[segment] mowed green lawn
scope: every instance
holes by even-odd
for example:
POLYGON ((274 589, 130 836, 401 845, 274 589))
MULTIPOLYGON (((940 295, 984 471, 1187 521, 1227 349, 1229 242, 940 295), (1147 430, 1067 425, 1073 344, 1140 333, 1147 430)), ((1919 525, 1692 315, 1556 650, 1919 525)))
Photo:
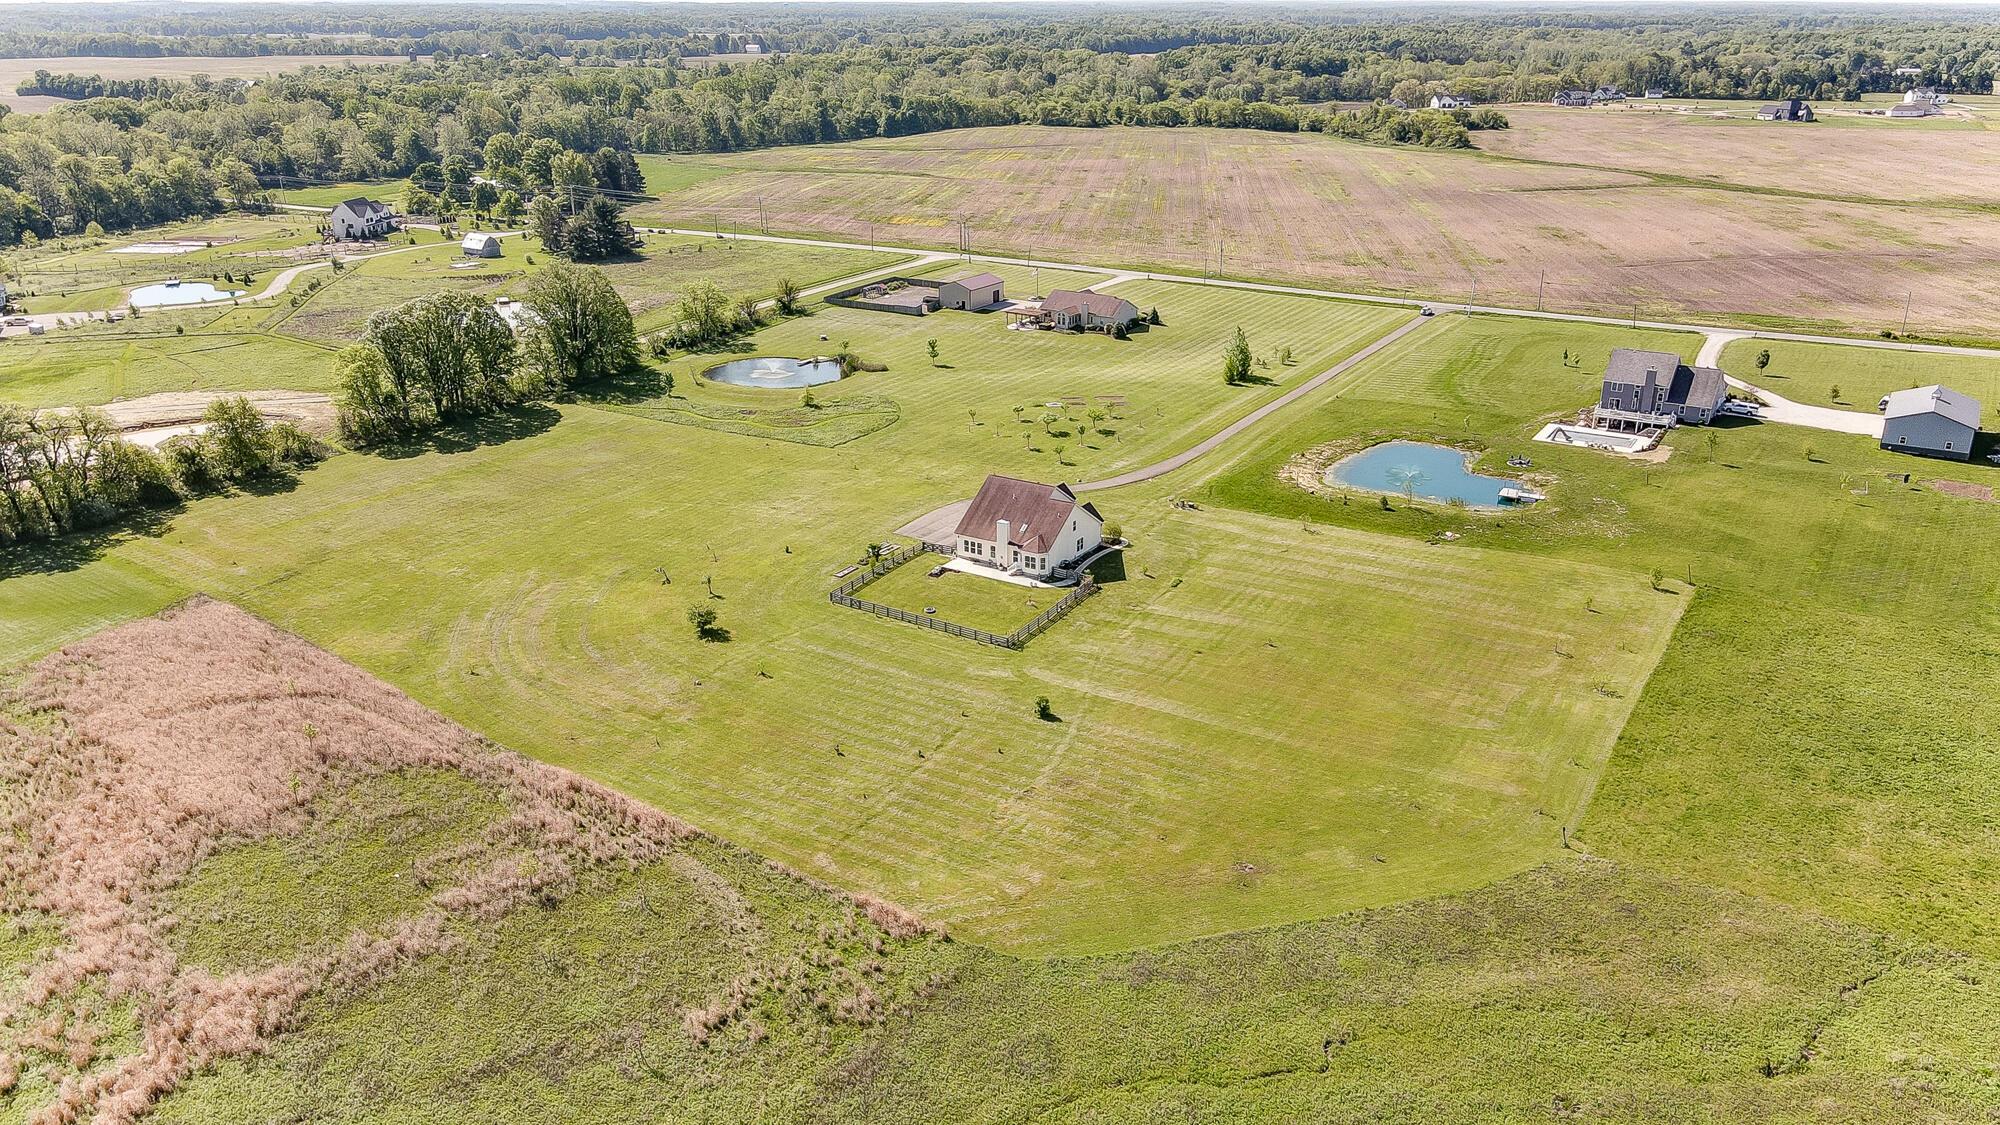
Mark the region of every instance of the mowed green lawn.
POLYGON ((259 333, 220 331, 199 326, 182 334, 173 334, 171 326, 202 314, 146 315, 105 331, 62 330, 40 337, 12 337, 0 343, 0 399, 29 406, 92 405, 168 391, 287 389, 330 392, 334 379, 334 352, 305 342, 259 333))
POLYGON ((1730 374, 1798 402, 1873 412, 1880 398, 1893 391, 1939 383, 1980 400, 1984 409, 1983 430, 2000 429, 2000 359, 1981 357, 1780 341, 1748 339, 1733 342, 1724 349, 1722 365, 1730 374), (1772 360, 1762 371, 1755 366, 1758 353, 1768 350, 1772 360))
MULTIPOLYGON (((1941 494, 1938 480, 2000 486, 2000 469, 1896 456, 1861 438, 1760 423, 1676 431, 1665 463, 1652 465, 1529 442, 1539 419, 1590 402, 1610 345, 1690 349, 1694 339, 1608 329, 1453 318, 1438 331, 1399 341, 1318 406, 1220 462, 1200 498, 1356 529, 1425 536, 1446 530, 1513 555, 1605 562, 1661 579, 1691 603, 1665 659, 1648 684, 1581 830, 1588 847, 1679 875, 1765 894, 1841 917, 1994 954, 2000 935, 1985 905, 2000 888, 1990 788, 1966 782, 2000 768, 1994 683, 2000 681, 2000 559, 2000 505, 1941 494), (1430 505, 1398 505, 1398 511, 1314 496, 1280 479, 1279 468, 1299 449, 1369 434, 1425 434, 1486 444, 1488 468, 1515 452, 1532 456, 1551 501, 1500 520, 1473 518, 1430 505), (1564 366, 1562 351, 1584 355, 1579 366, 1564 366)), ((1857 349, 1839 355, 1850 371, 1886 386, 1909 375, 1895 353, 1857 349)))
MULTIPOLYGON (((698 374, 723 360, 747 355, 809 357, 847 348, 887 371, 863 372, 812 390, 819 400, 863 394, 898 402, 903 420, 892 430, 854 446, 873 450, 876 442, 922 451, 906 469, 934 482, 933 498, 904 517, 971 494, 986 473, 999 472, 1039 479, 1090 480, 1176 453, 1354 352, 1413 315, 1406 310, 1278 294, 1227 292, 1196 285, 1132 280, 1108 290, 1161 313, 1163 324, 1119 341, 1108 336, 1011 330, 1003 313, 946 311, 922 317, 822 306, 809 315, 773 324, 725 354, 684 355, 670 362, 678 395, 692 402, 746 402, 739 389, 697 385, 698 374), (1254 383, 1231 388, 1222 379, 1223 349, 1240 326, 1264 363, 1253 368, 1254 383), (1294 363, 1279 364, 1276 353, 1289 345, 1294 363), (931 339, 939 346, 935 362, 927 351, 931 339)), ((794 405, 799 392, 761 393, 775 404, 794 405)))
POLYGON ((1308 534, 1288 521, 1172 508, 1168 482, 1097 499, 1136 542, 1123 577, 1022 653, 1008 653, 830 605, 831 573, 915 514, 967 495, 987 471, 1052 472, 1058 422, 1017 421, 1007 404, 1125 396, 1128 403, 1066 455, 1076 476, 1157 460, 1362 345, 1408 314, 1333 302, 1131 282, 1136 300, 1160 306, 1168 325, 1130 341, 1007 331, 999 318, 960 313, 918 320, 830 309, 765 331, 759 352, 830 329, 894 363, 851 383, 901 403, 901 422, 833 449, 740 437, 587 407, 529 412, 512 439, 445 456, 335 458, 284 495, 203 501, 162 534, 111 551, 181 587, 231 597, 381 673, 502 743, 583 770, 841 885, 872 888, 944 918, 964 934, 1032 951, 1089 950, 1150 943, 1470 885, 1553 855, 1685 600, 1652 591, 1634 575, 1563 561, 1506 558, 1371 535, 1308 534), (1289 343, 1300 363, 1269 366, 1272 385, 1226 388, 1216 372, 1221 342, 1241 323, 1263 353, 1289 343), (699 641, 684 616, 692 604, 718 607, 730 642, 699 641), (1031 702, 1044 694, 1064 721, 1038 721, 1031 702), (942 341, 938 368, 920 350, 931 333, 942 341))
MULTIPOLYGON (((597 264, 629 304, 642 331, 671 323, 681 294, 695 281, 708 280, 735 297, 769 298, 788 277, 803 288, 829 280, 883 268, 906 259, 904 254, 653 234, 638 257, 597 264)), ((295 309, 287 309, 271 323, 288 333, 327 341, 350 341, 362 335, 368 316, 433 291, 455 289, 486 298, 520 294, 525 277, 559 259, 547 253, 537 241, 524 237, 503 238, 501 258, 467 260, 455 244, 371 259, 348 270, 295 309)))
MULTIPOLYGON (((122 289, 170 277, 206 278, 213 274, 252 272, 261 281, 287 266, 324 259, 315 215, 283 212, 272 215, 228 214, 212 219, 147 228, 98 239, 80 239, 46 243, 32 250, 19 250, 10 255, 10 291, 34 312, 96 311, 123 307, 122 289), (207 242, 213 245, 178 253, 121 253, 136 244, 154 242, 207 242)), ((436 240, 438 235, 418 231, 419 239, 436 240)))

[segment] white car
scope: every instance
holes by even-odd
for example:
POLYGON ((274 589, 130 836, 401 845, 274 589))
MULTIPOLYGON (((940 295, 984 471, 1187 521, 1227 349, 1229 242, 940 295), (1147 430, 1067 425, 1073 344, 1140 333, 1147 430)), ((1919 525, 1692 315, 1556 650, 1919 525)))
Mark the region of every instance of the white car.
POLYGON ((1876 409, 1880 412, 1886 412, 1890 402, 1889 396, 1885 395, 1878 402, 1876 409))
POLYGON ((1720 413, 1734 416, 1755 418, 1759 415, 1759 405, 1744 399, 1729 399, 1724 402, 1720 409, 1720 413))
POLYGON ((1430 317, 1435 315, 1435 310, 1429 305, 1420 306, 1419 315, 1425 317, 1430 317))

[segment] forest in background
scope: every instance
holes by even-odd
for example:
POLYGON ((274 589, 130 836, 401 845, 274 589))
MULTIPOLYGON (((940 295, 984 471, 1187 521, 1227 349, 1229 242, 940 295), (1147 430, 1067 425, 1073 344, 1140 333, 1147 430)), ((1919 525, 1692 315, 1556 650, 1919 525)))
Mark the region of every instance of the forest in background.
POLYGON ((455 158, 478 170, 496 136, 583 154, 716 152, 1009 124, 1191 126, 1320 131, 1376 142, 1464 148, 1473 129, 1506 127, 1504 116, 1487 112, 1384 111, 1376 103, 1454 93, 1479 102, 1544 101, 1558 89, 1616 86, 1690 96, 1848 98, 1918 82, 1987 91, 2000 59, 2000 25, 1970 14, 1745 9, 1502 9, 1256 8, 977 13, 949 7, 785 9, 771 6, 403 7, 149 6, 125 8, 66 6, 0 11, 0 54, 43 56, 309 52, 426 55, 413 66, 316 67, 263 80, 36 74, 21 89, 73 99, 74 105, 0 120, 0 246, 99 227, 114 229, 181 218, 252 201, 276 178, 347 181, 414 175, 455 158), (683 61, 753 45, 773 56, 749 62, 683 61))

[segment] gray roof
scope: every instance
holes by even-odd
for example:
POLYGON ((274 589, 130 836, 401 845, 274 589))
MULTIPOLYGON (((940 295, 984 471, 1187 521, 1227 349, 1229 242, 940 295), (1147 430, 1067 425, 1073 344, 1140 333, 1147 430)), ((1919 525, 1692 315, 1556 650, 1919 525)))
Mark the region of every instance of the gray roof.
POLYGON ((1940 385, 1933 385, 1891 392, 1884 417, 1895 418, 1921 414, 1937 414, 1977 431, 1979 427, 1982 407, 1978 400, 1940 385))
POLYGON ((361 216, 368 216, 376 214, 389 214, 391 210, 388 206, 377 201, 363 197, 356 197, 344 201, 337 206, 343 206, 361 216))
POLYGON ((999 277, 989 272, 975 274, 965 277, 947 279, 945 283, 957 284, 968 289, 974 289, 1002 285, 1004 281, 999 277))
POLYGON ((1628 386, 1644 386, 1649 368, 1655 373, 1657 383, 1666 387, 1665 402, 1675 406, 1716 402, 1727 395, 1726 377, 1721 370, 1709 367, 1689 367, 1675 353, 1640 349, 1619 348, 1613 351, 1604 376, 1604 383, 1628 386))

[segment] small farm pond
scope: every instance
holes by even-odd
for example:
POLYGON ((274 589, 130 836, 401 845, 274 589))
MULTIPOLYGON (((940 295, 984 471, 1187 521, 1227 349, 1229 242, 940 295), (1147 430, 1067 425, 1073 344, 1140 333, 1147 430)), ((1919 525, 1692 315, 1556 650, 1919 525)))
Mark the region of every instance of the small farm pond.
POLYGON ((179 282, 174 284, 160 283, 137 287, 130 292, 129 304, 139 307, 154 307, 193 304, 242 296, 245 290, 219 290, 208 282, 179 282))
POLYGON ((1471 456, 1459 450, 1433 444, 1405 441, 1393 441, 1374 446, 1336 462, 1326 470, 1324 479, 1330 484, 1445 503, 1460 501, 1472 507, 1503 507, 1502 488, 1520 488, 1519 482, 1473 473, 1467 468, 1471 456))
POLYGON ((838 380, 842 376, 839 361, 831 359, 803 360, 779 357, 760 357, 727 362, 703 371, 703 377, 716 382, 741 386, 777 389, 810 387, 838 380))

